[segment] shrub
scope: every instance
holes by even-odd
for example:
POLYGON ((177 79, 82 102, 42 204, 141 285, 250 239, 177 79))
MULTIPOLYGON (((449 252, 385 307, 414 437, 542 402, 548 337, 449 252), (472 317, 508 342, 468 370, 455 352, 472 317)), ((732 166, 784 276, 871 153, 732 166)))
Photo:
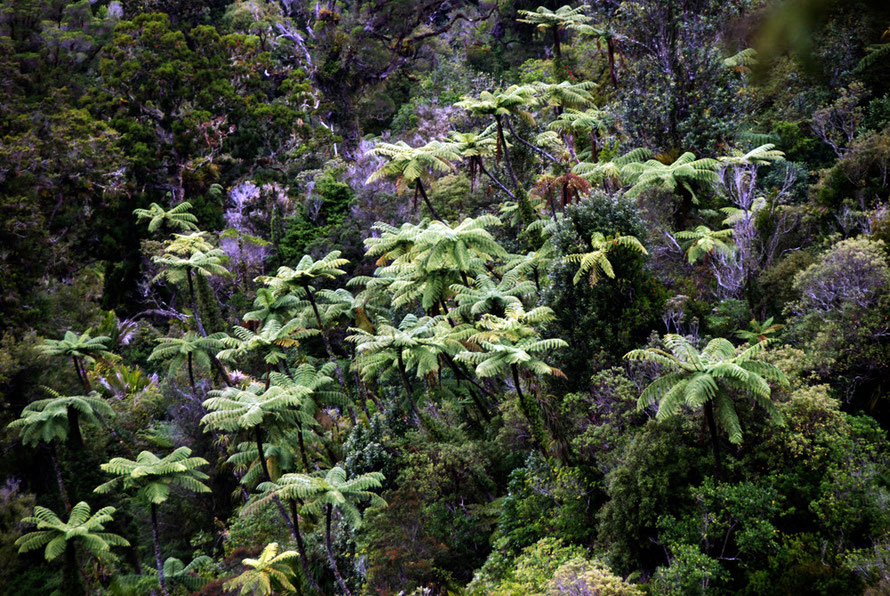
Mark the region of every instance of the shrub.
POLYGON ((851 305, 863 309, 872 308, 890 284, 890 273, 884 253, 884 242, 861 238, 843 240, 836 244, 823 255, 819 262, 813 264, 797 274, 794 279, 794 287, 800 294, 801 300, 794 308, 799 315, 815 309, 824 313, 836 312, 845 305, 851 305))

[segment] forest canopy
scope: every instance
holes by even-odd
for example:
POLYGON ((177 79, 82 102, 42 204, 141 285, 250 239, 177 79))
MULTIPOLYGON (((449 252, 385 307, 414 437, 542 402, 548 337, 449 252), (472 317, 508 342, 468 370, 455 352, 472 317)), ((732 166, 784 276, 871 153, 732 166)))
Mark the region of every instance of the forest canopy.
POLYGON ((216 595, 327 594, 501 595, 878 594, 890 592, 890 7, 879 0, 593 0, 582 2, 346 0, 0 0, 0 544, 0 594, 216 595))

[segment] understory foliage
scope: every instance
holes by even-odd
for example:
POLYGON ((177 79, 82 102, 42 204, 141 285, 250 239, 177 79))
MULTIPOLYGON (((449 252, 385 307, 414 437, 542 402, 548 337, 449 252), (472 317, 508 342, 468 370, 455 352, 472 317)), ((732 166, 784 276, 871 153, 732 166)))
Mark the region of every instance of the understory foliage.
POLYGON ((885 2, 658 0, 589 3, 222 0, 166 1, 0 0, 0 477, 0 585, 4 594, 218 595, 327 594, 517 595, 880 594, 890 590, 890 177, 889 9, 885 2))

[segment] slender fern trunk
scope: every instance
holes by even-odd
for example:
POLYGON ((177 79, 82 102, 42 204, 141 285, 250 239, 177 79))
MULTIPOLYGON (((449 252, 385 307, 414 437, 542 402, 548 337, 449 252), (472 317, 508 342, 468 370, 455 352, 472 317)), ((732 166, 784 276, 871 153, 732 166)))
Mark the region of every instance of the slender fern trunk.
POLYGON ((331 522, 333 507, 330 503, 325 506, 325 541, 328 558, 333 572, 343 594, 347 596, 351 596, 351 592, 346 585, 339 571, 333 551, 331 536, 331 522))
POLYGON ((191 268, 186 268, 186 273, 189 292, 190 305, 192 309, 195 322, 201 336, 206 338, 207 334, 200 316, 195 296, 193 277, 193 273, 191 268))
POLYGON ((503 131, 503 122, 504 118, 500 115, 495 115, 499 145, 502 149, 504 158, 505 167, 507 170, 516 193, 518 194, 520 187, 512 166, 503 131))
POLYGON ((78 570, 77 560, 74 541, 70 540, 66 543, 65 552, 65 556, 61 588, 60 592, 65 596, 82 596, 85 592, 85 588, 82 584, 78 570))
MULTIPOLYGON (((325 348, 329 358, 335 368, 335 372, 342 389, 345 391, 347 387, 346 379, 337 360, 318 309, 313 290, 308 284, 304 284, 304 288, 311 306, 322 337, 325 348)), ((350 416, 353 426, 357 423, 354 411, 351 406, 347 406, 347 410, 350 416)))
POLYGON ((417 408, 413 398, 413 391, 404 363, 401 351, 399 348, 397 354, 398 367, 400 375, 412 413, 416 418, 418 422, 423 422, 420 413, 417 408))
POLYGON ((89 394, 91 390, 91 386, 81 363, 78 357, 72 355, 72 360, 78 377, 81 382, 84 389, 85 394, 89 394))
POLYGON ((369 395, 376 405, 376 401, 361 380, 357 371, 354 371, 354 379, 357 389, 357 391, 362 409, 365 414, 367 421, 370 422, 371 416, 367 406, 367 399, 369 395))
POLYGON ((321 589, 317 584, 310 571, 307 553, 299 525, 299 516, 297 512, 297 503, 294 499, 289 501, 291 513, 293 521, 293 535, 297 545, 297 549, 300 556, 301 566, 308 582, 311 588, 317 593, 321 593, 321 589))
POLYGON ((544 448, 545 443, 541 427, 539 416, 535 415, 533 409, 536 405, 527 401, 527 397, 522 390, 517 366, 514 363, 511 367, 512 376, 519 400, 521 410, 531 427, 532 435, 532 439, 535 446, 542 454, 546 456, 546 452, 544 448))
POLYGON ((191 352, 187 354, 187 365, 189 376, 190 384, 193 395, 197 396, 196 386, 195 381, 193 369, 193 357, 191 352))
POLYGON ((445 222, 444 221, 434 208, 427 194, 424 186, 420 179, 417 179, 416 183, 416 187, 424 202, 434 218, 434 219, 445 222))
MULTIPOLYGON (((446 362, 449 366, 460 384, 462 380, 467 380, 472 386, 478 388, 480 391, 485 392, 485 388, 481 386, 472 379, 459 368, 457 363, 451 357, 446 354, 445 357, 446 362)), ((474 403, 477 409, 483 418, 485 422, 490 422, 491 418, 491 412, 489 408, 489 404, 485 401, 483 397, 478 394, 471 388, 469 392, 474 403)))
POLYGON ((508 189, 496 178, 490 173, 484 165, 481 159, 478 159, 477 164, 480 170, 499 188, 508 195, 511 199, 515 199, 515 194, 508 189))
POLYGON ((258 458, 260 463, 264 478, 268 482, 272 482, 271 476, 268 469, 268 465, 266 461, 264 452, 262 432, 259 426, 254 427, 255 433, 254 437, 258 453, 258 458))
POLYGON ((560 161, 548 152, 536 146, 519 136, 516 132, 509 118, 505 118, 506 123, 513 137, 522 144, 543 156, 552 162, 559 165, 560 161))
POLYGON ((304 437, 303 432, 302 425, 298 425, 297 431, 298 445, 302 463, 307 474, 310 472, 308 459, 304 442, 304 437))
POLYGON ((553 44, 554 58, 557 63, 558 69, 561 65, 562 54, 561 53, 561 43, 559 27, 557 26, 552 26, 551 28, 553 44))
POLYGON ((55 441, 49 442, 49 450, 50 458, 56 479, 60 497, 67 511, 70 512, 72 508, 63 478, 61 468, 59 462, 55 441))
POLYGON ((163 569, 163 563, 159 538, 159 528, 157 518, 157 503, 151 503, 150 507, 152 528, 152 532, 156 567, 158 574, 160 589, 163 596, 169 596, 163 569))
POLYGON ((80 428, 79 419, 79 412, 76 408, 68 407, 67 410, 67 414, 69 430, 68 439, 68 446, 74 450, 81 450, 83 446, 83 440, 80 428))
POLYGON ((616 70, 616 43, 614 39, 610 37, 607 41, 607 46, 608 64, 610 76, 614 88, 618 88, 618 82, 616 70))
MULTIPOLYGON (((264 480, 268 482, 272 482, 271 477, 265 457, 263 446, 262 433, 258 425, 255 429, 255 440, 258 451, 258 457, 263 475, 264 480)), ((303 540, 298 537, 297 518, 291 519, 286 510, 280 498, 276 494, 273 498, 280 516, 285 523, 296 540, 303 540)), ((313 579, 307 573, 307 578, 317 591, 318 588, 313 579)))
POLYGON ((714 414, 712 401, 708 400, 704 406, 705 414, 709 430, 712 453, 715 464, 715 475, 718 480, 722 479, 723 474, 722 469, 721 458, 719 448, 719 441, 714 414))

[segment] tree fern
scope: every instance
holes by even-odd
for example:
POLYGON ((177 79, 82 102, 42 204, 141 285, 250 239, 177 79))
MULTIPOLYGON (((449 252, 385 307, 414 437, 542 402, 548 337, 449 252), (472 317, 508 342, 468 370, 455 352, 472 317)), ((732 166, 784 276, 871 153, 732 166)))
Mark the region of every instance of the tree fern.
POLYGON ((685 250, 689 264, 691 264, 707 256, 715 254, 731 256, 735 250, 735 245, 730 242, 734 232, 731 228, 720 230, 713 230, 701 224, 692 230, 676 232, 675 237, 685 242, 685 250))
POLYGON ((770 364, 755 359, 765 348, 768 342, 764 341, 739 351, 727 339, 714 338, 700 352, 684 336, 666 335, 663 339, 668 351, 650 348, 634 350, 625 355, 627 360, 653 362, 666 369, 661 376, 644 389, 638 401, 638 408, 642 409, 657 403, 657 418, 662 419, 679 414, 684 407, 695 409, 703 406, 711 433, 712 449, 717 469, 720 474, 720 463, 717 428, 722 428, 731 442, 737 444, 742 441, 742 431, 729 392, 737 392, 751 396, 768 414, 775 423, 782 424, 781 416, 770 399, 771 392, 767 379, 785 385, 787 380, 781 370, 770 364))
POLYGON ((223 586, 226 591, 236 593, 242 596, 269 596, 277 591, 293 593, 297 591, 290 579, 293 574, 288 562, 298 557, 298 553, 294 551, 279 552, 279 545, 273 542, 265 546, 258 559, 246 558, 242 560, 242 564, 249 568, 238 576, 226 582, 223 586))
POLYGON ((589 283, 592 288, 600 280, 602 275, 614 279, 615 275, 612 265, 608 258, 608 253, 618 246, 645 255, 649 254, 635 236, 618 236, 607 238, 597 231, 591 239, 592 252, 573 254, 564 257, 564 262, 576 262, 580 264, 579 269, 572 280, 575 285, 587 274, 589 278, 589 283))
POLYGON ((148 232, 153 233, 160 229, 166 228, 184 230, 198 230, 197 219, 194 215, 190 213, 192 206, 188 201, 184 201, 168 210, 166 210, 157 203, 151 203, 148 209, 134 209, 133 214, 137 216, 137 223, 148 219, 148 232))

